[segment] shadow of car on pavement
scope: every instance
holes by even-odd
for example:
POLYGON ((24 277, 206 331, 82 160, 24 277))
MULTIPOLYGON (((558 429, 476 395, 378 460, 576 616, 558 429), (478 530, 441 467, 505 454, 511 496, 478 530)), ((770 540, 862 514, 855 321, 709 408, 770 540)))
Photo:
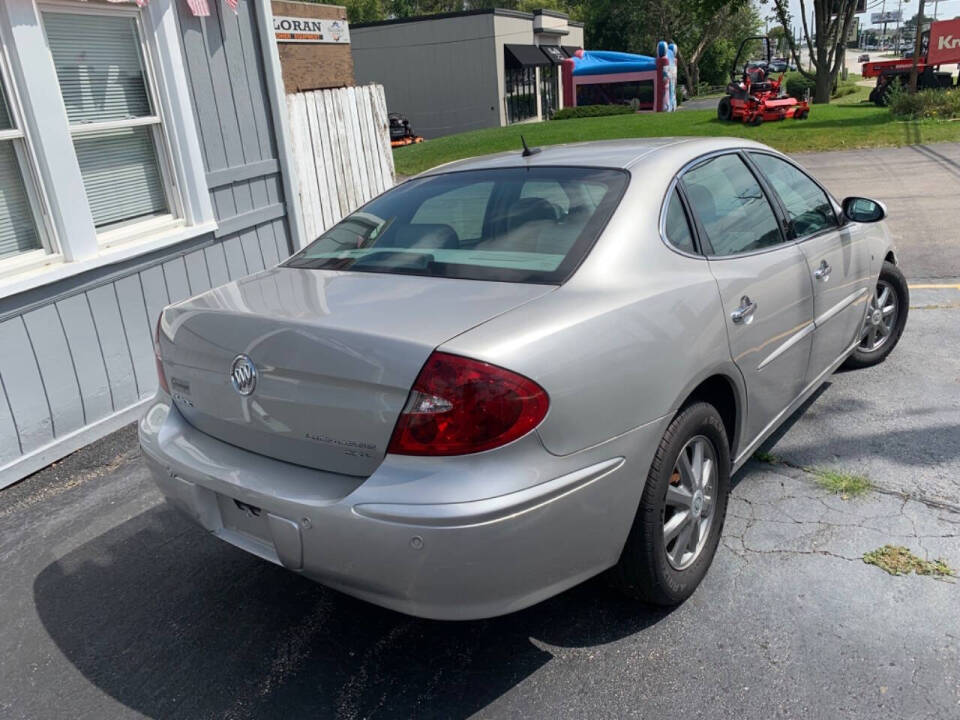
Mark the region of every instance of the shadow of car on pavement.
POLYGON ((210 536, 166 505, 158 505, 91 541, 46 567, 34 581, 35 605, 45 628, 62 652, 88 680, 125 705, 150 717, 231 717, 340 716, 465 717, 484 708, 551 660, 554 653, 541 646, 582 647, 612 642, 651 627, 669 613, 624 599, 600 577, 529 609, 500 618, 469 622, 436 622, 407 617, 346 596, 256 558, 210 536))

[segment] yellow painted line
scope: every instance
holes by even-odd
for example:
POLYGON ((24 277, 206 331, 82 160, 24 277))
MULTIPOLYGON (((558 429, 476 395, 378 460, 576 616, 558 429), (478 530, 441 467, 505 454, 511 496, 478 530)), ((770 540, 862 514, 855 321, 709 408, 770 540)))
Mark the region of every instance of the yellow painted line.
POLYGON ((907 286, 911 289, 955 289, 960 290, 960 283, 955 284, 910 284, 907 286))

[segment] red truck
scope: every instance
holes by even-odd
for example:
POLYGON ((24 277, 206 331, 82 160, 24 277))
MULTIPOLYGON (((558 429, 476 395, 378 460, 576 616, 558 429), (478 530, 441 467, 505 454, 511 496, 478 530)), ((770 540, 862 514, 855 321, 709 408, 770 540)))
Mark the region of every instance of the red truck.
MULTIPOLYGON (((917 63, 919 89, 952 87, 953 83, 951 73, 939 70, 941 64, 960 63, 960 19, 932 22, 929 30, 921 33, 921 48, 917 63)), ((891 60, 866 62, 862 64, 862 74, 864 78, 877 77, 877 82, 868 99, 880 106, 887 105, 888 94, 897 82, 907 86, 914 60, 910 57, 891 60)))

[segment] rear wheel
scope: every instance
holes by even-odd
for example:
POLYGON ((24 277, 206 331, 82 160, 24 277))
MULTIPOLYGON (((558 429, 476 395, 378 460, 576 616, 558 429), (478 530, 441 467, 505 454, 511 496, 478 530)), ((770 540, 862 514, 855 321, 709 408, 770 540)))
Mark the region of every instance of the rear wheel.
POLYGON ((764 121, 763 115, 759 112, 750 123, 754 127, 762 125, 764 121))
POLYGON ((717 109, 717 115, 719 120, 724 121, 729 121, 732 116, 732 105, 729 97, 723 97, 719 102, 717 109))
POLYGON ((677 605, 691 595, 704 577, 713 559, 723 527, 729 490, 730 466, 729 447, 723 423, 716 409, 707 403, 695 403, 684 409, 669 425, 655 455, 632 529, 613 574, 616 584, 626 593, 638 599, 657 605, 677 605))
POLYGON ((902 334, 907 319, 909 304, 909 292, 906 280, 899 268, 891 262, 884 262, 882 270, 872 293, 868 300, 868 306, 858 345, 844 363, 844 367, 855 369, 864 368, 878 364, 884 360, 896 346, 902 334))

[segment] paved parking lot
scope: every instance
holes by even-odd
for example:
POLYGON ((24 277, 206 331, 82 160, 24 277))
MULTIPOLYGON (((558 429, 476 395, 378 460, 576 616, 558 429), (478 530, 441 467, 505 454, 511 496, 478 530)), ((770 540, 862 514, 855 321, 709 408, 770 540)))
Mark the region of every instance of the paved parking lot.
MULTIPOLYGON (((943 260, 939 280, 912 273, 912 311, 902 343, 885 364, 869 370, 837 373, 764 449, 776 462, 751 462, 737 475, 722 545, 704 584, 685 605, 669 613, 623 600, 599 578, 513 616, 479 622, 443 623, 412 619, 348 598, 265 563, 208 536, 162 503, 139 459, 131 427, 0 493, 0 718, 466 717, 953 718, 960 717, 960 584, 916 575, 897 578, 861 561, 864 553, 890 542, 960 569, 960 279, 960 267, 943 260), (817 486, 815 472, 826 468, 865 474, 877 489, 861 497, 844 499, 817 486)), ((940 251, 908 242, 902 255, 922 261, 940 251)))

